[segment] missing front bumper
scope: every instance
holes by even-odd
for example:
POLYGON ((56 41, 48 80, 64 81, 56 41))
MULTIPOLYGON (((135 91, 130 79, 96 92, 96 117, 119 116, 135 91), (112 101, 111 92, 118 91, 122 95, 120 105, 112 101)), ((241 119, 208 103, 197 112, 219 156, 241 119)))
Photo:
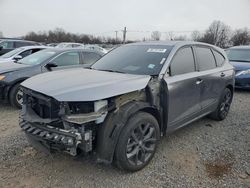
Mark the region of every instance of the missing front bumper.
POLYGON ((20 126, 22 129, 26 134, 29 139, 30 143, 36 148, 40 150, 46 150, 49 152, 54 151, 52 150, 64 151, 74 156, 77 155, 77 149, 79 149, 85 152, 89 152, 93 150, 92 143, 93 139, 92 138, 92 131, 90 130, 80 133, 75 131, 71 131, 53 127, 43 124, 43 125, 32 123, 30 123, 22 119, 20 121, 20 126))

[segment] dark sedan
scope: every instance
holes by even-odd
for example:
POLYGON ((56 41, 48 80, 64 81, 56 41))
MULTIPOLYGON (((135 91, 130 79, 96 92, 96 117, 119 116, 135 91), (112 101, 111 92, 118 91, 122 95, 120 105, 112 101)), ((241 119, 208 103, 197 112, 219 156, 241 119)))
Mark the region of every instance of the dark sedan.
POLYGON ((250 89, 250 46, 235 46, 226 50, 230 62, 235 68, 235 86, 236 88, 245 89, 250 89))
POLYGON ((20 83, 28 78, 41 73, 51 71, 71 68, 82 67, 87 67, 99 59, 104 55, 102 52, 90 50, 82 49, 64 49, 55 48, 51 49, 45 49, 24 58, 19 61, 15 62, 8 62, 0 64, 0 100, 5 101, 3 102, 9 101, 12 105, 16 107, 21 108, 22 100, 22 92, 20 89, 20 83))

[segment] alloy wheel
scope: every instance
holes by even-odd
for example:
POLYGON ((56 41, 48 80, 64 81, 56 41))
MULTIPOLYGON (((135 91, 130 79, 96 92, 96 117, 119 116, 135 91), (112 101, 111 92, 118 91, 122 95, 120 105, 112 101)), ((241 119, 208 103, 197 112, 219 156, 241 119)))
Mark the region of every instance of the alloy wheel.
POLYGON ((223 118, 226 117, 229 111, 232 99, 232 95, 230 91, 228 91, 224 96, 220 106, 220 114, 223 118))
POLYGON ((16 94, 16 99, 17 103, 21 106, 23 102, 23 91, 20 89, 19 88, 16 94))
POLYGON ((157 142, 156 135, 156 131, 154 127, 149 123, 145 123, 147 124, 142 124, 138 125, 135 129, 133 129, 127 143, 126 154, 128 160, 130 164, 138 166, 143 164, 147 162, 153 154, 156 147, 156 140, 157 142))

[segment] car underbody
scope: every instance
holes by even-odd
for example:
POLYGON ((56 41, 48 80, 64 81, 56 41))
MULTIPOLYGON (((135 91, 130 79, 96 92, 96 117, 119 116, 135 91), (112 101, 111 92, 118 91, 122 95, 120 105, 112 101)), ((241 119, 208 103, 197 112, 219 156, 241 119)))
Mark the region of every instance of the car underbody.
MULTIPOLYGON (((60 102, 51 97, 39 93, 24 87, 23 90, 23 107, 20 116, 20 126, 25 132, 29 140, 32 144, 35 147, 46 152, 52 152, 57 150, 66 152, 73 156, 77 155, 80 151, 86 153, 96 153, 99 162, 112 163, 114 153, 118 138, 122 129, 125 125, 127 120, 135 113, 139 111, 145 111, 150 113, 156 117, 160 126, 164 120, 160 118, 162 112, 167 109, 162 108, 165 100, 162 96, 161 92, 164 92, 160 79, 152 77, 146 88, 106 99, 95 101, 81 102, 83 101, 65 102, 60 102)), ((165 128, 161 126, 161 131, 163 134, 165 128)))

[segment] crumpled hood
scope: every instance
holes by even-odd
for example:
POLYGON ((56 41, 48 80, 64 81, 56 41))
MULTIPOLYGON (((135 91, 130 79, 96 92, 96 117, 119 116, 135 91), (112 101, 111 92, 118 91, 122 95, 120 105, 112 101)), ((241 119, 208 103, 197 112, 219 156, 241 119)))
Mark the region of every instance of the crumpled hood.
POLYGON ((152 76, 126 74, 94 70, 79 68, 76 69, 73 69, 51 72, 38 75, 31 78, 23 82, 22 86, 54 98, 59 101, 94 101, 104 99, 142 89, 146 87, 151 77, 152 76))
POLYGON ((30 66, 28 65, 22 64, 11 62, 1 62, 0 65, 0 74, 1 74, 13 71, 19 70, 30 66))

